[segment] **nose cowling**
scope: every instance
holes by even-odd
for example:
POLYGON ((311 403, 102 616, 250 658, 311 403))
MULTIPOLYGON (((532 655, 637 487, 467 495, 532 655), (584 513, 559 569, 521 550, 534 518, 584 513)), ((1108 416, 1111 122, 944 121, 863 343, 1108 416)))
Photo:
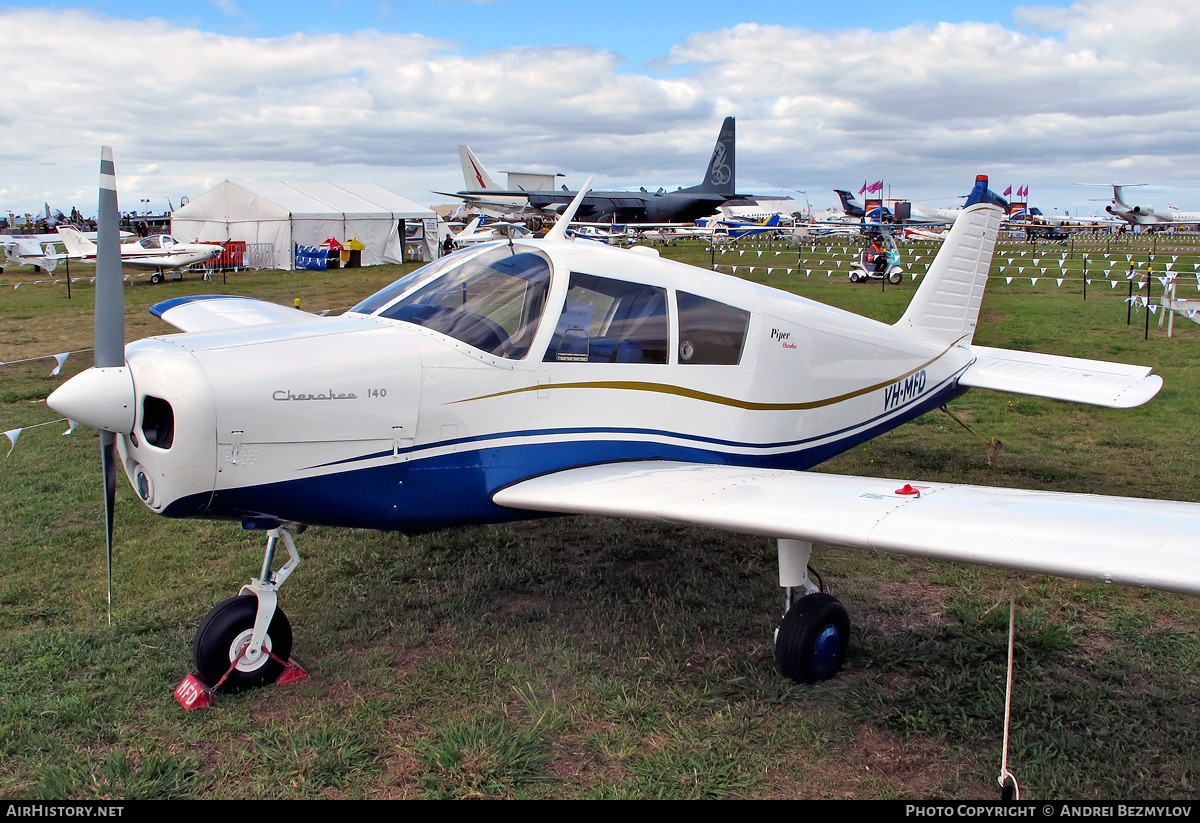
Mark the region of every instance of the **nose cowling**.
POLYGON ((133 428, 136 410, 136 398, 132 375, 128 367, 88 368, 62 385, 47 398, 47 405, 60 414, 91 427, 117 434, 128 434, 133 428))

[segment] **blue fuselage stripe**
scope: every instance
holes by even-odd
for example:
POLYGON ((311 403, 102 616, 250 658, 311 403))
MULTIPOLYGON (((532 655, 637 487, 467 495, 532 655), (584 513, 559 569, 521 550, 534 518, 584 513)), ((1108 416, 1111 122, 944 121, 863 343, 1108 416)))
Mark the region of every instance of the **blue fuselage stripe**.
POLYGON ((169 516, 197 516, 237 519, 261 517, 312 524, 406 531, 414 531, 454 524, 516 520, 538 515, 496 506, 491 499, 496 490, 533 476, 582 465, 633 460, 662 460, 796 470, 807 469, 945 403, 964 392, 951 377, 913 402, 864 422, 815 438, 771 444, 754 444, 639 429, 552 429, 537 434, 587 434, 587 439, 529 442, 530 432, 499 434, 440 443, 434 446, 457 445, 454 451, 414 458, 414 454, 432 447, 410 449, 407 460, 389 460, 384 464, 347 470, 345 464, 393 455, 391 451, 322 465, 340 466, 334 483, 328 474, 255 486, 217 491, 175 501, 163 513, 169 516), (505 444, 493 441, 519 434, 524 442, 505 444), (654 435, 657 439, 620 438, 629 434, 654 435), (727 451, 730 447, 762 450, 749 453, 727 451), (789 446, 786 451, 765 451, 789 446))

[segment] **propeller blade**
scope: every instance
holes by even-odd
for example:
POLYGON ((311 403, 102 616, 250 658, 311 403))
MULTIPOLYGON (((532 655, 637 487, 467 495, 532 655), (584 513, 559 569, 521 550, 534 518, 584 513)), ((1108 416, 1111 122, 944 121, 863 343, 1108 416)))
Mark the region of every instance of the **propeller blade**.
POLYGON ((111 147, 103 146, 100 164, 100 174, 97 234, 95 314, 95 367, 120 367, 125 365, 124 346, 125 327, 124 290, 121 262, 118 207, 114 165, 111 147))
MULTIPOLYGON (((125 366, 125 324, 124 291, 121 261, 118 205, 112 147, 104 146, 101 152, 97 233, 94 353, 97 368, 120 367, 125 366)), ((112 621, 113 532, 116 478, 118 467, 116 436, 112 431, 100 430, 102 467, 105 495, 108 622, 112 621)))
POLYGON ((112 623, 112 581, 113 559, 113 534, 116 480, 118 456, 116 446, 116 435, 110 432, 101 430, 100 434, 102 469, 105 492, 105 513, 106 537, 108 624, 112 623))

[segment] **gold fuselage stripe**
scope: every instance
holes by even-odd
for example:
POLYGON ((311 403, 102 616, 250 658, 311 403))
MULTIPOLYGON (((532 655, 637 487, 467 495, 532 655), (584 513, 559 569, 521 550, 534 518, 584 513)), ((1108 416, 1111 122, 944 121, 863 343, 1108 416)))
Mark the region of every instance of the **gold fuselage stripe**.
POLYGON ((926 368, 941 358, 960 342, 961 337, 936 356, 898 376, 848 393, 812 401, 796 403, 765 403, 749 401, 713 394, 669 384, 635 381, 594 381, 533 385, 451 402, 451 404, 487 399, 526 392, 553 389, 609 389, 650 392, 673 395, 753 411, 785 411, 808 410, 828 406, 884 388, 908 377, 926 368))

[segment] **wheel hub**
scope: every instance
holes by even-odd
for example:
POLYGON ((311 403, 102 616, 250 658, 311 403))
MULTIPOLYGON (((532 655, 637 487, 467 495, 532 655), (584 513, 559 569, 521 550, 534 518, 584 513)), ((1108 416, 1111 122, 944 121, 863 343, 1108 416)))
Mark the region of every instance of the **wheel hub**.
POLYGON ((248 649, 253 631, 253 627, 240 633, 234 640, 229 649, 229 659, 230 663, 236 662, 236 670, 244 672, 253 672, 262 667, 270 658, 269 653, 272 649, 272 642, 269 635, 264 638, 263 649, 256 650, 248 649))

